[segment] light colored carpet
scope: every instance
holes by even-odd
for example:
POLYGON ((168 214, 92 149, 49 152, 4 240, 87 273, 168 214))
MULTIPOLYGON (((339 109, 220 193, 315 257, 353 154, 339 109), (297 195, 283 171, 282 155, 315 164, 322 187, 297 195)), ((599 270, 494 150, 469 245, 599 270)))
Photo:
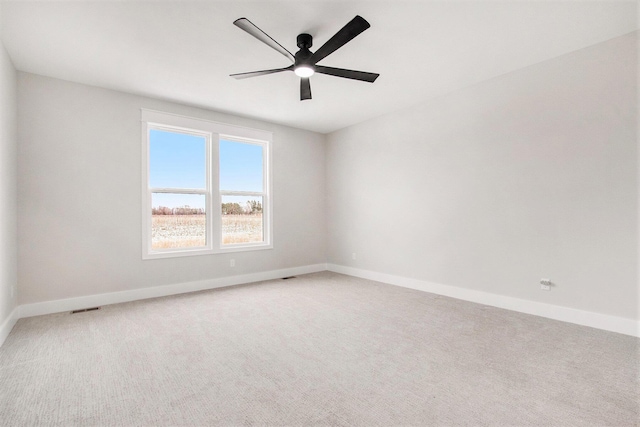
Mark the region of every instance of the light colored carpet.
POLYGON ((33 425, 117 425, 162 426, 166 425, 233 426, 257 425, 419 426, 631 426, 639 424, 639 341, 634 338, 327 272, 294 278, 108 306, 97 311, 71 315, 67 313, 20 319, 0 351, 0 424, 8 426, 33 425))

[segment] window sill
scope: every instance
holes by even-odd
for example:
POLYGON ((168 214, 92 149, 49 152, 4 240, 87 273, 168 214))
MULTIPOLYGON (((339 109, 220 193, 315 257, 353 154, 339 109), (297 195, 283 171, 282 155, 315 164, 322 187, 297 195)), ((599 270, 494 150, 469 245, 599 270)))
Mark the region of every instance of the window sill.
POLYGON ((156 251, 143 254, 142 259, 144 260, 161 259, 167 258, 186 257, 206 255, 214 255, 219 254, 240 252, 273 249, 273 244, 254 244, 252 245, 226 245, 219 249, 204 249, 182 250, 178 250, 156 251))

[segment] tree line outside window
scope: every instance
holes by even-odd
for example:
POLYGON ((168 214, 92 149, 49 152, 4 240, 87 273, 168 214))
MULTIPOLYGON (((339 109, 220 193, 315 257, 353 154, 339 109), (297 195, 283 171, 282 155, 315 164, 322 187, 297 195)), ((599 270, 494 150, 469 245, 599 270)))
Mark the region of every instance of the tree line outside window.
MULTIPOLYGON (((262 213, 262 205, 260 201, 254 200, 249 200, 246 204, 242 205, 238 203, 222 203, 221 206, 223 215, 254 215, 262 213)), ((152 215, 205 215, 205 210, 202 208, 192 208, 188 206, 178 207, 172 208, 164 206, 152 207, 152 215)))

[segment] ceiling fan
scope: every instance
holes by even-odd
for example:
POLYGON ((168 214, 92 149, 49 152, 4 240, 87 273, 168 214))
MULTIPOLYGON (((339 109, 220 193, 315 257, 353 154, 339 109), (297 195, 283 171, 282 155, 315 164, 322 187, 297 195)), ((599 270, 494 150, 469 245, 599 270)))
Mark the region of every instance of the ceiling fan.
POLYGON ((301 49, 294 55, 246 18, 241 18, 234 21, 235 25, 280 53, 293 62, 289 67, 242 73, 232 74, 229 76, 239 79, 254 77, 286 71, 294 71, 300 78, 300 100, 312 99, 309 79, 314 73, 318 73, 373 83, 380 74, 330 67, 319 65, 317 63, 347 43, 371 26, 363 17, 356 16, 315 52, 309 50, 312 46, 312 35, 304 33, 297 36, 297 46, 301 49))

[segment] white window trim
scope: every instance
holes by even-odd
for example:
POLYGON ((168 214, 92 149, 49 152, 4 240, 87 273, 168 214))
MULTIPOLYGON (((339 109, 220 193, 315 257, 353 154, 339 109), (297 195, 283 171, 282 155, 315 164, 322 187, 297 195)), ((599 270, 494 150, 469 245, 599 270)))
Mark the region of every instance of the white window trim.
POLYGON ((142 149, 142 259, 151 259, 190 256, 267 249, 273 248, 272 237, 272 206, 271 155, 272 136, 271 132, 226 124, 141 108, 142 149), (171 130, 207 137, 206 161, 208 170, 206 189, 189 189, 153 188, 153 192, 164 192, 194 194, 205 194, 205 206, 207 226, 205 247, 153 250, 151 246, 151 200, 152 190, 149 186, 149 156, 148 135, 151 128, 171 130), (262 145, 263 149, 263 192, 221 191, 219 187, 219 139, 262 145), (222 195, 260 195, 263 199, 263 242, 231 244, 223 245, 220 225, 222 220, 221 205, 222 195))

